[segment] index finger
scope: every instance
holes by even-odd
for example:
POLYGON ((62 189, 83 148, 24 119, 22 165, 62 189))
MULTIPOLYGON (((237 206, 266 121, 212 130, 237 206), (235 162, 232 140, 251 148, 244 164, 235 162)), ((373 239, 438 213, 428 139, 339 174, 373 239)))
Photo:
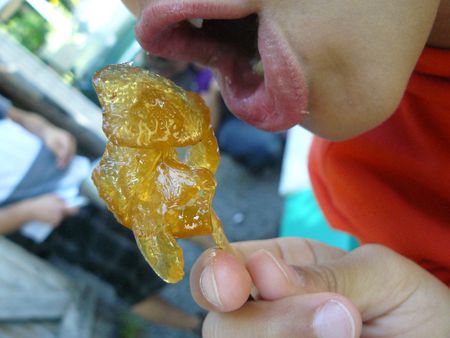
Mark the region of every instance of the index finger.
POLYGON ((278 238, 265 240, 250 241, 234 243, 233 246, 240 254, 243 258, 245 262, 255 253, 261 250, 269 251, 275 257, 282 260, 289 265, 300 266, 314 264, 318 264, 342 257, 345 253, 345 251, 335 247, 327 245, 317 241, 313 240, 295 237, 286 237, 282 238, 278 238))
POLYGON ((191 292, 196 302, 205 309, 214 311, 227 312, 233 311, 241 307, 248 300, 252 284, 250 275, 246 269, 244 264, 241 260, 229 253, 219 249, 210 249, 203 253, 194 265, 191 271, 190 278, 191 292))

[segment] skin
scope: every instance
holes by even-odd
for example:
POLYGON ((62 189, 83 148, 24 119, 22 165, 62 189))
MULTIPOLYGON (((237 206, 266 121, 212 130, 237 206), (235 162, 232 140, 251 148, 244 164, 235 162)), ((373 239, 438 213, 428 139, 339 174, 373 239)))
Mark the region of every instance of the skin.
POLYGON ((65 217, 76 214, 79 210, 76 208, 67 208, 64 201, 59 196, 52 194, 46 194, 37 197, 24 200, 13 204, 6 207, 0 208, 0 235, 14 232, 20 229, 22 225, 32 221, 38 221, 55 227, 59 225, 65 217))
MULTIPOLYGON (((198 260, 191 273, 191 290, 198 304, 213 312, 206 319, 203 332, 204 337, 397 337, 450 337, 450 293, 449 288, 414 263, 382 246, 364 246, 348 254, 327 246, 299 239, 285 239, 262 242, 248 242, 237 245, 242 261, 222 251, 208 251, 198 260), (334 304, 334 316, 322 317, 318 313, 327 304, 334 304), (247 301, 253 284, 259 296, 253 301, 247 301)), ((397 0, 360 1, 348 0, 331 1, 303 0, 243 0, 238 2, 275 21, 295 55, 305 75, 309 92, 309 108, 301 124, 317 135, 333 140, 349 139, 374 128, 391 116, 400 102, 410 76, 425 45, 440 48, 450 48, 450 0, 397 0)), ((137 16, 150 0, 124 1, 137 16)))
POLYGON ((309 86, 310 96, 309 113, 305 116, 302 125, 317 135, 332 140, 342 140, 358 135, 377 126, 392 115, 400 101, 413 68, 425 44, 436 14, 438 1, 407 1, 387 1, 333 1, 325 5, 323 1, 303 1, 301 5, 294 1, 280 7, 278 2, 271 1, 268 11, 281 18, 290 18, 279 23, 305 71, 309 86), (295 3, 298 7, 296 11, 292 9, 295 3), (290 25, 297 19, 297 26, 290 25), (298 34, 304 30, 307 34, 298 34))
POLYGON ((216 250, 204 253, 191 270, 191 291, 197 303, 211 311, 204 324, 202 337, 237 337, 278 337, 327 338, 374 337, 397 338, 448 337, 450 333, 448 318, 450 311, 450 293, 448 287, 411 261, 380 245, 365 245, 349 253, 318 242, 296 238, 284 238, 271 240, 237 243, 235 247, 243 261, 225 252, 216 250), (346 316, 328 315, 323 324, 317 321, 318 312, 329 302, 340 304, 345 310, 346 316), (247 301, 252 282, 258 291, 256 301, 247 301), (320 334, 320 327, 331 331, 320 334))

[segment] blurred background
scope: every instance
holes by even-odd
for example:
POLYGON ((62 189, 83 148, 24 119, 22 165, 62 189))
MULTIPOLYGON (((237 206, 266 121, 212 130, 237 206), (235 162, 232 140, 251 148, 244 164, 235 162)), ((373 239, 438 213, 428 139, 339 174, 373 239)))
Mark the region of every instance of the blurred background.
MULTIPOLYGON (((264 133, 236 120, 224 105, 211 72, 197 66, 160 59, 142 51, 134 36, 135 19, 118 0, 0 0, 0 113, 0 174, 0 288, 0 337, 197 337, 204 313, 190 297, 188 278, 177 284, 165 286, 159 282, 147 288, 154 276, 141 272, 151 268, 137 264, 136 251, 128 243, 130 236, 125 229, 108 230, 102 227, 114 222, 89 184, 82 183, 89 177, 92 164, 102 155, 106 142, 101 127, 101 111, 92 83, 93 73, 109 64, 129 62, 162 74, 187 89, 200 93, 211 108, 213 126, 217 135, 222 156, 217 176, 218 186, 213 205, 231 241, 255 240, 283 236, 300 236, 318 239, 345 249, 352 249, 357 244, 350 236, 330 230, 321 214, 311 192, 306 163, 311 136, 298 127, 281 134, 264 133), (61 156, 46 133, 40 133, 44 129, 76 146, 76 154, 70 153, 58 170, 35 165, 45 147, 59 162, 61 156), (50 193, 56 193, 62 204, 59 217, 49 220, 48 215, 12 222, 18 211, 28 207, 55 209, 55 201, 48 207, 50 193), (54 190, 32 190, 30 185, 42 186, 43 181, 56 184, 54 190), (141 288, 150 295, 149 302, 135 304, 141 288), (167 322, 170 311, 176 311, 179 323, 167 322), (117 264, 107 270, 107 260, 117 256, 117 264), (60 184, 69 181, 78 187, 74 190, 60 184), (93 242, 92 247, 84 247, 87 241, 93 242)), ((187 276, 194 261, 208 245, 207 241, 182 241, 187 276)))

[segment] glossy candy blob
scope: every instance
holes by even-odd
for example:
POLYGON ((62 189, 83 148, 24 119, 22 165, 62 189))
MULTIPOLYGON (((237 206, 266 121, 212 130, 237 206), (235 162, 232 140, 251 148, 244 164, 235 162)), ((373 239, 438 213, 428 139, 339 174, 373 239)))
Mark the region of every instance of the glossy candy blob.
POLYGON ((188 92, 163 77, 126 64, 108 66, 96 73, 93 82, 104 112, 103 129, 109 141, 102 159, 93 173, 93 180, 100 194, 119 221, 133 231, 140 249, 148 262, 159 276, 167 282, 174 283, 183 278, 183 254, 175 239, 210 234, 221 249, 229 246, 219 220, 211 206, 216 184, 214 175, 219 163, 219 153, 216 139, 210 124, 209 111, 203 101, 197 94, 188 92), (183 161, 177 150, 188 147, 183 161))

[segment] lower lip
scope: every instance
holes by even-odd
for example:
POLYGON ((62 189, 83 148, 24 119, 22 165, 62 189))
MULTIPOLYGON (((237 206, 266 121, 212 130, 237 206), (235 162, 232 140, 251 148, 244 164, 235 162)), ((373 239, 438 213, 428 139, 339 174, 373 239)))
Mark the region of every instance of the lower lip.
POLYGON ((288 44, 274 24, 260 16, 260 23, 258 35, 258 47, 264 67, 264 81, 260 83, 258 87, 250 92, 244 86, 242 73, 237 72, 230 67, 227 62, 217 65, 220 73, 219 80, 225 101, 233 113, 241 119, 258 128, 270 131, 278 131, 285 130, 300 123, 307 108, 307 86, 300 66, 295 56, 290 49, 288 44))

